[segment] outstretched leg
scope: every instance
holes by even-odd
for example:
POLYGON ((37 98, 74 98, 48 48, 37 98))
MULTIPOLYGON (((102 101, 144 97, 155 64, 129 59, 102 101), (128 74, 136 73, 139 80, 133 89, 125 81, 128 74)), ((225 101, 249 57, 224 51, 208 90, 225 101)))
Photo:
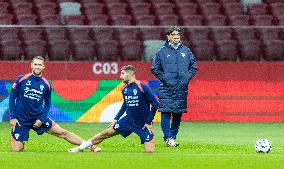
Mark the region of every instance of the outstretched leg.
POLYGON ((51 128, 48 132, 48 133, 64 139, 68 141, 68 142, 72 144, 79 145, 83 143, 83 140, 77 135, 60 127, 58 124, 55 124, 55 125, 51 127, 51 128))

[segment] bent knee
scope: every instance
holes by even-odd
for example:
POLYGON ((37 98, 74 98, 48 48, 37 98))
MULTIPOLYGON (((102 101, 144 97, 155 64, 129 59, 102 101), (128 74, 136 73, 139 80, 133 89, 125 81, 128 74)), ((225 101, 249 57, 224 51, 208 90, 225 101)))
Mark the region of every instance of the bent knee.
POLYGON ((11 148, 11 152, 20 152, 24 150, 24 147, 22 146, 12 146, 11 148))

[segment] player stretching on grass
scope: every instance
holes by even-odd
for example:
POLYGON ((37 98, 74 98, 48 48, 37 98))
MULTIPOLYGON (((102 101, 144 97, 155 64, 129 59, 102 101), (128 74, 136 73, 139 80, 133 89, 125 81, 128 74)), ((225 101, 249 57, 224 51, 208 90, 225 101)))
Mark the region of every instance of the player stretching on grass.
POLYGON ((122 90, 124 101, 118 113, 109 127, 100 133, 99 133, 86 142, 77 147, 69 149, 69 152, 79 152, 92 145, 96 145, 100 143, 105 139, 119 134, 125 137, 129 136, 133 132, 139 136, 141 140, 141 144, 144 144, 144 152, 155 152, 155 146, 154 135, 152 129, 152 121, 155 115, 158 106, 158 102, 148 86, 140 82, 135 79, 136 68, 131 65, 123 67, 122 66, 120 78, 124 81, 125 85, 122 90), (121 116, 125 113, 123 112, 127 112, 125 116, 121 116), (153 106, 150 108, 150 104, 153 106))
MULTIPOLYGON (((13 84, 12 89, 10 96, 9 102, 10 112, 11 138, 11 151, 19 152, 24 150, 24 143, 28 141, 30 128, 37 132, 38 136, 46 132, 64 139, 73 144, 79 145, 84 142, 80 137, 62 128, 48 117, 48 113, 50 109, 51 103, 51 85, 46 79, 42 77, 42 72, 45 67, 44 64, 44 58, 40 56, 37 56, 33 58, 31 65, 32 73, 24 75, 20 75, 13 84)), ((91 150, 96 152, 101 150, 97 147, 92 145, 91 150)))

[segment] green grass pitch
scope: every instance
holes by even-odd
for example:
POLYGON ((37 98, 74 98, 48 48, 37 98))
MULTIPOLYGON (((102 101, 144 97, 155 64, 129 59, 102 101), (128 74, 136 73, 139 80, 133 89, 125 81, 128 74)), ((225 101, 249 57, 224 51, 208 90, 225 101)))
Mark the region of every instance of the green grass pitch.
MULTIPOLYGON (((99 169, 103 168, 108 169, 114 168, 117 169, 142 169, 151 168, 156 169, 160 168, 175 169, 185 169, 189 168, 198 169, 284 169, 284 123, 239 123, 187 122, 183 122, 178 137, 179 147, 175 148, 169 148, 165 146, 162 140, 162 134, 159 123, 154 123, 154 128, 156 140, 156 153, 150 154, 143 154, 143 148, 138 137, 134 134, 125 139, 120 136, 113 137, 99 145, 104 151, 100 153, 94 153, 87 151, 80 153, 68 153, 67 149, 74 146, 63 140, 47 134, 38 137, 32 130, 30 133, 30 140, 25 146, 25 152, 17 153, 13 153, 9 151, 9 145, 10 137, 9 132, 10 128, 8 123, 0 123, 0 169, 64 169, 81 169, 92 168, 99 169), (255 152, 254 145, 258 138, 266 138, 270 140, 272 144, 272 151, 267 154, 259 154, 255 152)), ((105 128, 109 124, 103 123, 97 123, 93 124, 85 123, 60 123, 61 126, 81 136, 82 138, 87 139, 105 128)))

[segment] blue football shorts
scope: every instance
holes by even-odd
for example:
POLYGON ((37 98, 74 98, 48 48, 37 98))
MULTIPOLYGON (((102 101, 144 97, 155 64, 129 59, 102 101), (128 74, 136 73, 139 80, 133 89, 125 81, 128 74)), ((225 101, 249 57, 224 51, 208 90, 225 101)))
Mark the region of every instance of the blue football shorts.
POLYGON ((144 142, 149 142, 153 141, 154 137, 154 134, 149 132, 147 128, 143 127, 144 128, 139 127, 133 123, 131 119, 130 120, 128 116, 124 116, 116 122, 116 123, 113 127, 114 130, 125 138, 131 134, 133 132, 137 134, 140 138, 141 142, 141 144, 144 144, 144 142))
POLYGON ((50 119, 48 118, 42 123, 41 127, 37 128, 35 128, 32 126, 26 126, 20 125, 20 126, 17 124, 14 131, 11 131, 11 135, 15 141, 23 142, 27 142, 29 138, 29 133, 30 129, 33 129, 38 135, 42 135, 45 132, 51 129, 51 127, 55 125, 56 123, 50 119))

